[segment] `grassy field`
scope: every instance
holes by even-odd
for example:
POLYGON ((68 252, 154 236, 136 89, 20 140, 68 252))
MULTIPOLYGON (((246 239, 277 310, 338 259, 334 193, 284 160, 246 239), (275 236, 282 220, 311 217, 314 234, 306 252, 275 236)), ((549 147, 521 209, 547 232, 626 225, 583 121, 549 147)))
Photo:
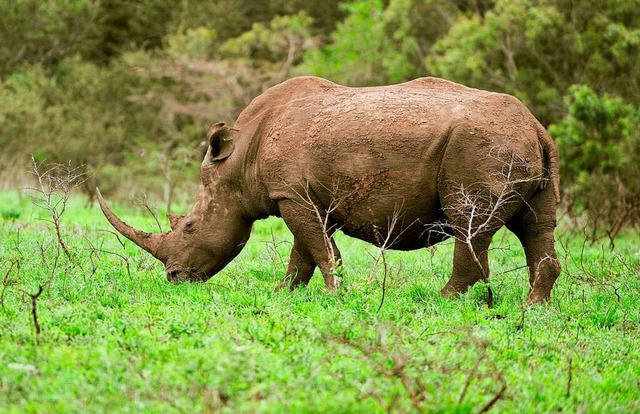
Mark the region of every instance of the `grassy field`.
MULTIPOLYGON (((445 243, 433 249, 410 253, 388 252, 385 296, 382 302, 384 267, 374 268, 377 248, 344 236, 337 237, 345 263, 345 291, 329 295, 316 274, 309 287, 290 292, 273 290, 283 276, 292 237, 280 219, 270 219, 257 223, 248 246, 232 264, 205 284, 168 285, 162 264, 127 241, 120 243, 97 207, 85 208, 81 199, 72 199, 63 219, 62 235, 70 250, 71 261, 60 250, 45 211, 34 207, 30 198, 12 192, 0 193, 0 412, 143 412, 174 413, 215 412, 474 412, 640 412, 640 250, 637 234, 625 233, 611 252, 606 244, 587 245, 581 235, 559 228, 557 235, 563 271, 548 306, 524 307, 528 288, 523 251, 515 238, 506 231, 495 236, 491 258, 494 307, 486 306, 487 285, 478 285, 458 300, 444 300, 439 293, 451 273, 452 243, 445 243), (34 303, 40 332, 36 334, 34 303)), ((152 231, 157 225, 141 209, 115 204, 115 210, 131 224, 152 231)))

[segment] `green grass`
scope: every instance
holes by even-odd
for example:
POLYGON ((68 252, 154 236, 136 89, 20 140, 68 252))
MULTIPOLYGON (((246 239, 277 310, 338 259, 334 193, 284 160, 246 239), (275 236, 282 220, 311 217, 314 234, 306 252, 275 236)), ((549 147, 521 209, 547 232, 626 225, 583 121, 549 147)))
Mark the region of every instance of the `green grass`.
MULTIPOLYGON (((383 269, 372 275, 376 248, 345 236, 337 238, 345 263, 346 292, 326 293, 317 274, 308 287, 291 292, 273 290, 283 276, 292 237, 280 219, 258 222, 248 246, 232 264, 205 284, 170 285, 165 281, 163 265, 130 243, 119 244, 98 208, 84 208, 83 200, 73 199, 64 219, 63 235, 73 254, 73 264, 60 253, 44 212, 33 208, 30 200, 13 193, 0 193, 0 279, 4 277, 13 260, 19 260, 0 288, 5 305, 0 310, 0 412, 295 412, 478 412, 495 400, 489 408, 497 412, 640 412, 640 256, 637 234, 625 234, 612 253, 606 246, 585 244, 581 235, 558 229, 558 248, 564 268, 548 306, 524 307, 528 285, 522 248, 507 231, 495 236, 491 258, 494 308, 485 305, 486 286, 478 285, 458 300, 445 300, 438 294, 451 272, 452 246, 449 242, 432 249, 409 253, 389 252, 386 295, 380 311, 383 269), (36 304, 42 333, 35 335, 29 295, 49 280, 36 304), (130 273, 122 256, 129 259, 130 273)), ((127 222, 153 231, 155 222, 132 208, 116 206, 127 222)))

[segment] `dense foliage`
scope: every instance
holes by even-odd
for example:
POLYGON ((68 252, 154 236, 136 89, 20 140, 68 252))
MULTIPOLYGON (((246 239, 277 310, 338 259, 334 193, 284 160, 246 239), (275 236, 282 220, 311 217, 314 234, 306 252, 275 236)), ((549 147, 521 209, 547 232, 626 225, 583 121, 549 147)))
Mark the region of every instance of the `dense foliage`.
POLYGON ((577 85, 570 88, 566 101, 569 113, 557 124, 551 125, 550 130, 554 136, 564 156, 561 160, 562 175, 567 184, 566 196, 569 202, 584 210, 592 231, 596 235, 600 232, 606 233, 612 241, 627 222, 638 223, 640 211, 640 163, 638 157, 640 150, 640 110, 633 105, 624 103, 621 98, 614 98, 606 94, 600 97, 587 86, 577 85))
POLYGON ((371 85, 398 82, 430 74, 476 87, 510 93, 520 98, 556 136, 562 149, 564 193, 573 214, 592 210, 609 202, 606 208, 617 213, 590 212, 591 220, 599 216, 594 237, 638 221, 637 151, 639 131, 637 125, 640 91, 640 10, 635 0, 515 0, 440 0, 268 1, 236 0, 194 1, 145 0, 140 2, 83 0, 3 1, 0 6, 0 147, 1 182, 8 187, 21 180, 30 158, 83 165, 105 190, 123 194, 140 190, 137 179, 146 178, 144 187, 162 189, 168 203, 175 187, 186 190, 195 180, 203 133, 209 124, 220 121, 232 123, 241 109, 262 90, 291 76, 313 73, 347 85, 371 85), (594 183, 608 191, 585 191, 594 183))

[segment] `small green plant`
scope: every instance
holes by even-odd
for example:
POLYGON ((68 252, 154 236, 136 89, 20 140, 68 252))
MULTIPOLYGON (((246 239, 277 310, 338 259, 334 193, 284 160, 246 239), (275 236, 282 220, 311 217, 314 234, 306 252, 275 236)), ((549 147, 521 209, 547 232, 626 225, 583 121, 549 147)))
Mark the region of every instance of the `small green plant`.
POLYGON ((0 211, 0 216, 3 220, 10 221, 14 221, 20 218, 21 214, 21 211, 14 209, 8 209, 0 211))

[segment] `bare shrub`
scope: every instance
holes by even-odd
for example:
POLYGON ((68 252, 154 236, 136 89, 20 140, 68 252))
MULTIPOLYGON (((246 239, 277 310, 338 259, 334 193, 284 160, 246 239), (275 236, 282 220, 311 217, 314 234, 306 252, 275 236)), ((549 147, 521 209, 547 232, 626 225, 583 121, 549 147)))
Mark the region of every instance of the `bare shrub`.
POLYGON ((309 182, 304 183, 304 194, 296 192, 301 202, 297 203, 300 206, 313 213, 319 224, 321 224, 323 241, 327 254, 331 261, 330 271, 334 280, 330 281, 335 289, 340 285, 344 270, 343 265, 333 240, 334 233, 339 230, 339 226, 332 222, 330 216, 350 196, 336 197, 339 187, 339 181, 334 181, 332 188, 328 189, 331 195, 331 202, 326 208, 319 205, 312 195, 309 182))
POLYGON ((133 199, 132 202, 134 205, 142 207, 150 213, 154 220, 160 232, 161 233, 165 233, 163 229, 158 216, 158 212, 156 207, 150 205, 147 194, 144 192, 142 198, 137 199, 133 199))
POLYGON ((72 191, 76 188, 82 185, 85 179, 85 172, 83 172, 82 167, 74 167, 70 164, 66 165, 60 164, 54 164, 46 166, 42 163, 38 163, 32 157, 33 173, 37 179, 38 187, 27 188, 33 193, 33 199, 36 206, 45 210, 49 213, 50 219, 46 220, 52 224, 56 235, 57 242, 67 258, 72 261, 71 253, 62 236, 61 225, 62 218, 66 210, 72 191))
MULTIPOLYGON (((413 409, 417 412, 427 412, 434 402, 430 384, 424 382, 422 373, 426 371, 436 371, 441 372, 446 376, 465 374, 466 378, 458 398, 458 406, 461 406, 469 394, 469 391, 476 382, 481 383, 489 381, 497 390, 487 402, 480 407, 478 412, 487 412, 499 401, 505 398, 507 383, 503 375, 489 354, 491 343, 481 339, 474 335, 470 329, 464 329, 460 332, 442 332, 431 334, 439 336, 464 334, 457 346, 478 350, 478 356, 473 366, 469 369, 463 369, 459 366, 452 367, 447 364, 434 358, 424 357, 418 358, 402 351, 394 335, 389 335, 384 327, 379 326, 377 340, 372 343, 364 344, 345 336, 328 338, 332 341, 345 346, 340 353, 350 357, 364 361, 374 372, 373 380, 380 377, 400 383, 413 409)), ((400 396, 396 396, 390 403, 386 403, 377 389, 366 385, 362 387, 360 400, 371 398, 375 400, 389 412, 401 411, 397 406, 400 396)))
POLYGON ((401 214, 402 208, 402 204, 396 204, 394 211, 391 217, 388 217, 388 222, 384 234, 382 232, 378 227, 374 225, 374 229, 376 237, 376 242, 378 246, 378 254, 375 259, 369 278, 371 280, 378 269, 381 262, 382 265, 383 274, 381 290, 382 290, 380 302, 376 312, 379 313, 383 306, 386 294, 386 288, 389 271, 385 254, 400 238, 406 229, 410 228, 415 222, 410 224, 392 238, 394 232, 401 214))
POLYGON ((49 275, 43 283, 38 283, 38 286, 34 294, 22 287, 17 289, 29 298, 31 316, 35 334, 36 336, 36 345, 38 342, 38 337, 42 331, 38 314, 38 300, 48 287, 59 270, 60 266, 60 252, 62 249, 60 245, 56 245, 56 252, 53 261, 49 260, 47 249, 43 243, 37 243, 40 250, 40 257, 43 270, 49 268, 49 275))

